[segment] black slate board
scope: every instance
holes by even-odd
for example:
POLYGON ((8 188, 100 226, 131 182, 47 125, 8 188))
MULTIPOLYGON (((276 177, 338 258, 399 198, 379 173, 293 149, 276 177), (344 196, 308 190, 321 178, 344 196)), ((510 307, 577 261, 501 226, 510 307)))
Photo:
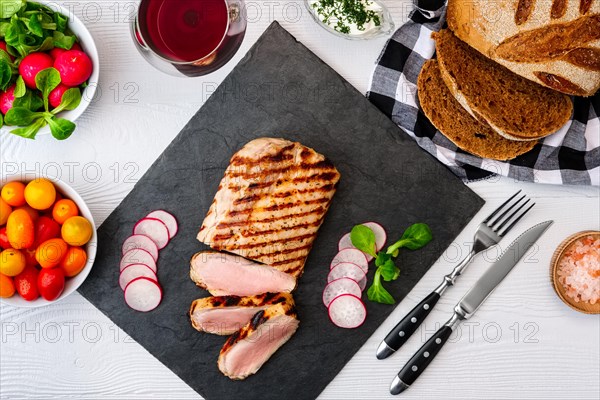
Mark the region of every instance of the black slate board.
POLYGON ((435 238, 423 251, 402 253, 399 264, 402 271, 400 279, 386 285, 398 302, 405 296, 483 204, 482 200, 441 164, 425 153, 362 95, 282 28, 275 21, 221 85, 98 230, 98 253, 92 272, 79 291, 133 338, 206 399, 314 399, 321 392, 390 313, 394 307, 367 302, 368 318, 363 326, 354 330, 337 329, 329 321, 321 297, 330 261, 337 251, 337 241, 353 224, 369 220, 379 221, 387 228, 390 238, 399 238, 405 227, 414 222, 427 222, 432 228, 435 238), (197 333, 190 325, 187 314, 191 300, 208 295, 189 279, 189 259, 196 252, 205 248, 195 237, 231 155, 249 141, 260 136, 283 137, 301 142, 328 156, 342 173, 341 183, 309 258, 295 294, 301 324, 297 333, 253 376, 244 381, 231 381, 218 371, 216 361, 225 337, 197 333), (121 242, 130 234, 135 222, 153 209, 170 210, 180 220, 180 231, 159 257, 159 278, 164 290, 163 303, 151 313, 135 313, 125 305, 118 281, 121 242))

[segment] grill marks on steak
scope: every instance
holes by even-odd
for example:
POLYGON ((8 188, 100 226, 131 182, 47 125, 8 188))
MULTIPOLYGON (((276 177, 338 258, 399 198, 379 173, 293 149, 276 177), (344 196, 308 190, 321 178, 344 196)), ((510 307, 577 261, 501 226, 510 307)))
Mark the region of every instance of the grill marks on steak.
POLYGON ((297 329, 299 324, 294 305, 286 302, 278 304, 256 313, 248 323, 241 329, 228 338, 219 355, 218 366, 222 373, 232 379, 243 379, 257 372, 261 367, 271 356, 278 349, 290 339, 297 329))
POLYGON ((335 192, 340 175, 331 162, 313 150, 300 144, 281 139, 261 138, 250 142, 232 157, 218 191, 198 235, 198 239, 217 250, 224 250, 266 264, 297 277, 302 274, 304 263, 335 192))
POLYGON ((216 296, 198 299, 193 301, 190 308, 189 314, 192 326, 198 331, 222 335, 231 334, 241 329, 244 325, 248 323, 256 313, 278 304, 294 304, 291 294, 285 293, 265 293, 260 295, 244 297, 236 296, 216 296))

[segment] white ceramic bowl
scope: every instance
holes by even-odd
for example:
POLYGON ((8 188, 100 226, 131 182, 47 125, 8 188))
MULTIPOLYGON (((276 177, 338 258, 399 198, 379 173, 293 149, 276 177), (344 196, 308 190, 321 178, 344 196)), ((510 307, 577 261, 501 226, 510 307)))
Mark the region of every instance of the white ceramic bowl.
MULTIPOLYGON (((54 11, 63 14, 69 18, 68 26, 77 37, 81 46, 86 54, 90 57, 93 63, 93 71, 88 81, 88 86, 83 90, 81 103, 76 109, 68 111, 64 111, 58 114, 61 118, 65 118, 73 122, 83 114, 86 109, 93 100, 98 84, 100 68, 99 58, 97 48, 94 40, 92 36, 81 20, 70 11, 59 4, 55 1, 37 0, 33 2, 45 5, 54 11)), ((12 126, 3 126, 0 130, 0 134, 6 134, 18 127, 12 126)), ((50 128, 46 126, 38 131, 37 135, 41 135, 50 134, 50 128)), ((77 134, 77 130, 73 133, 77 134)))
POLYGON ((331 34, 350 40, 367 40, 389 35, 394 31, 395 27, 393 20, 389 11, 385 5, 380 0, 369 0, 369 2, 374 3, 381 8, 380 17, 380 25, 374 29, 367 32, 356 34, 348 34, 338 31, 322 21, 312 4, 319 1, 317 0, 304 0, 305 7, 310 15, 316 23, 331 34))
MULTIPOLYGON (((36 300, 32 301, 25 301, 17 292, 11 298, 0 298, 0 301, 6 304, 17 307, 39 307, 54 303, 63 299, 75 291, 85 280, 89 274, 93 265, 97 249, 97 236, 96 229, 92 214, 84 201, 81 197, 71 186, 60 180, 49 177, 43 177, 52 181, 58 191, 66 198, 73 200, 79 209, 79 214, 91 222, 93 229, 92 239, 83 247, 87 253, 87 261, 85 266, 81 272, 74 277, 66 279, 65 287, 63 292, 56 300, 48 301, 40 297, 36 300)), ((6 183, 17 180, 26 183, 33 179, 23 179, 19 176, 12 176, 7 178, 3 178, 0 182, 2 186, 6 183)))

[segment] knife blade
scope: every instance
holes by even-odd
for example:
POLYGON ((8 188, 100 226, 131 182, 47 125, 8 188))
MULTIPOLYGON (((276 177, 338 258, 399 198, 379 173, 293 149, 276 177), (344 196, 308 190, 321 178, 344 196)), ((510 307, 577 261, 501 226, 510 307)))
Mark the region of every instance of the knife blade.
POLYGON ((545 221, 530 228, 523 233, 510 244, 500 257, 481 277, 463 297, 454 308, 454 314, 413 356, 405 365, 392 382, 390 388, 390 393, 394 395, 398 394, 409 388, 431 362, 456 328, 462 321, 471 317, 525 254, 554 221, 545 221))

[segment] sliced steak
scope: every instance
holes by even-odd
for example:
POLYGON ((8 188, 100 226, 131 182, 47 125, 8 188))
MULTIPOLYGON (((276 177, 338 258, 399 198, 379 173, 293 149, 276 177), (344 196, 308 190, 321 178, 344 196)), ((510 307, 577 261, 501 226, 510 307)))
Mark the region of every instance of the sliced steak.
POLYGON ((267 265, 258 264, 236 255, 212 251, 198 252, 192 258, 190 264, 190 277, 197 285, 209 291, 212 295, 219 296, 231 295, 240 296, 252 296, 270 292, 291 292, 296 287, 296 279, 292 276, 267 265))
POLYGON ((199 299, 193 301, 189 313, 192 326, 199 331, 221 335, 228 335, 240 330, 243 326, 247 324, 257 312, 265 310, 278 304, 294 304, 292 295, 287 293, 266 293, 261 295, 244 297, 234 296, 216 296, 199 299))

